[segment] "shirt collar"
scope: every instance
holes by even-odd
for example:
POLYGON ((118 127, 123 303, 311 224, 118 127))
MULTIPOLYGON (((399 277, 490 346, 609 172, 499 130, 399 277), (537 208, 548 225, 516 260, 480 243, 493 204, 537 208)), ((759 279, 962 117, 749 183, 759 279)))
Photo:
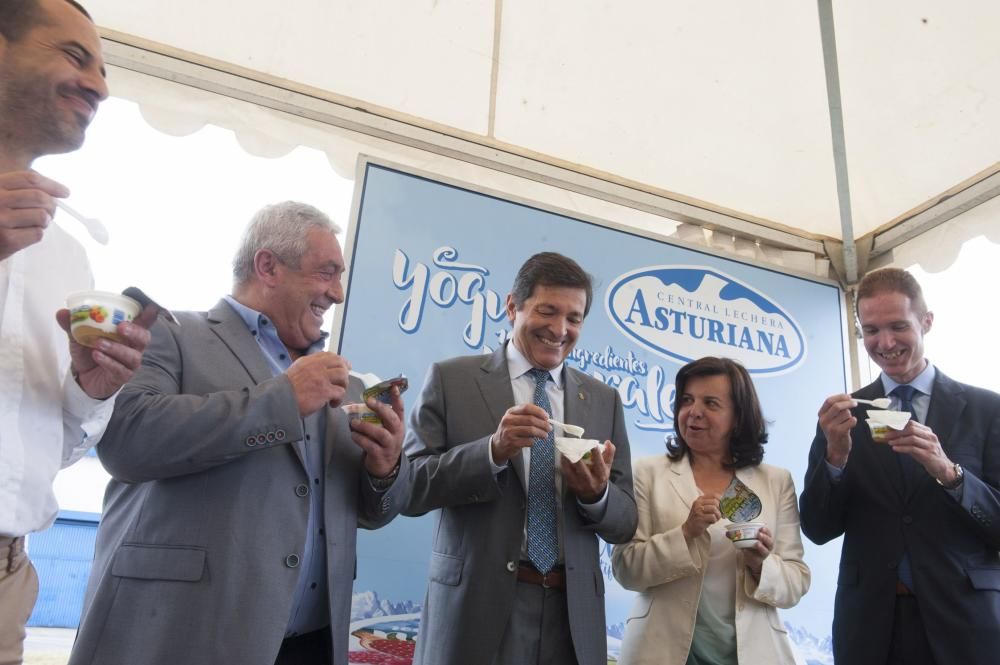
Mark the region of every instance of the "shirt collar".
MULTIPOLYGON (((259 340, 265 337, 271 338, 284 346, 277 334, 276 328, 265 315, 241 303, 230 295, 225 295, 224 298, 244 322, 253 336, 259 340)), ((324 331, 319 339, 312 343, 303 355, 308 355, 324 349, 328 333, 324 331)))
MULTIPOLYGON (((921 393, 927 395, 932 394, 934 380, 936 375, 936 371, 932 363, 928 361, 924 370, 908 384, 921 393)), ((883 372, 880 377, 883 385, 885 395, 890 395, 897 386, 902 385, 892 379, 883 372)))
MULTIPOLYGON (((534 367, 524 356, 511 339, 506 346, 506 358, 508 366, 508 371, 512 380, 521 377, 534 367)), ((555 385, 561 389, 563 386, 562 380, 564 363, 561 363, 556 367, 548 371, 555 385)))

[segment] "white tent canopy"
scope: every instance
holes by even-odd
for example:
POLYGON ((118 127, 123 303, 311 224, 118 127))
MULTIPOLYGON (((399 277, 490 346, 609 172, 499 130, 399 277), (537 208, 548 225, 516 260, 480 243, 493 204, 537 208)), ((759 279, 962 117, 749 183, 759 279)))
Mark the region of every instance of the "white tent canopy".
MULTIPOLYGON (((934 253, 936 265, 947 265, 965 237, 986 232, 997 242, 999 221, 967 212, 1000 193, 1000 41, 1000 4, 988 0, 845 2, 780 0, 606 3, 571 1, 384 0, 377 2, 286 0, 280 3, 204 0, 88 0, 105 38, 109 63, 373 137, 528 178, 665 218, 667 232, 683 221, 716 230, 717 234, 830 257, 844 283, 856 281, 850 265, 855 240, 862 271, 871 257, 887 263, 894 248, 947 220, 952 255, 942 258, 939 240, 915 251, 934 253)), ((174 131, 191 131, 203 123, 198 106, 169 103, 126 84, 125 90, 157 124, 174 131)), ((270 129, 262 117, 222 120, 260 152, 288 150, 299 140, 270 129)))

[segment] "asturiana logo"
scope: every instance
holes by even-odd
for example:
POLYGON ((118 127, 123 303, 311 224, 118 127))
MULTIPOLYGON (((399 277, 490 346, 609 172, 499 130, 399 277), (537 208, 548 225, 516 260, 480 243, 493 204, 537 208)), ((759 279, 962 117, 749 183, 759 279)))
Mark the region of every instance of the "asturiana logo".
POLYGON ((724 356, 739 360, 751 373, 772 374, 787 371, 803 361, 806 353, 805 341, 798 325, 780 306, 761 293, 727 275, 707 267, 689 266, 653 266, 638 269, 622 275, 612 282, 607 293, 606 305, 610 319, 626 336, 661 355, 676 361, 685 362, 708 355, 724 356))

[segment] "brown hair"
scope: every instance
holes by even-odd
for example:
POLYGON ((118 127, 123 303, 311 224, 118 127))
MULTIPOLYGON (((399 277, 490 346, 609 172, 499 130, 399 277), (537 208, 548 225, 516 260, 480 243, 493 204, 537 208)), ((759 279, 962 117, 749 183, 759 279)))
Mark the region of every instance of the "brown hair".
MULTIPOLYGON (((47 21, 48 17, 38 0, 0 0, 0 34, 10 42, 16 42, 23 38, 31 29, 47 21)), ((84 7, 74 0, 64 0, 71 5, 92 21, 93 19, 84 7)))
POLYGON ((675 392, 673 410, 675 421, 675 435, 667 445, 667 455, 672 458, 682 458, 688 451, 688 447, 681 434, 676 427, 676 418, 680 410, 687 383, 694 378, 723 375, 729 378, 735 414, 735 429, 730 439, 729 451, 732 462, 726 466, 737 469, 760 464, 764 455, 764 445, 768 439, 766 424, 752 379, 743 365, 731 359, 708 356, 688 363, 679 370, 675 378, 675 392))
POLYGON ((542 252, 532 256, 523 264, 516 275, 511 294, 512 299, 517 309, 521 310, 525 301, 532 296, 537 285, 554 287, 577 288, 584 290, 586 294, 585 317, 589 312, 592 301, 592 278, 572 259, 554 252, 542 252))
POLYGON ((884 268, 868 273, 859 284, 855 304, 855 314, 859 315, 859 304, 862 299, 872 297, 880 293, 889 292, 895 292, 907 296, 910 300, 914 312, 920 317, 924 316, 928 311, 921 287, 915 278, 908 271, 897 268, 884 268))

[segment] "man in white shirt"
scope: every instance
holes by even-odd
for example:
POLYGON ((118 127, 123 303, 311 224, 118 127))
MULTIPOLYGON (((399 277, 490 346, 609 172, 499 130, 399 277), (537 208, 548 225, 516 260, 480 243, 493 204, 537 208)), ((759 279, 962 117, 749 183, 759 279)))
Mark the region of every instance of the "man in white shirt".
POLYGON ((56 199, 69 195, 66 187, 30 169, 36 157, 75 150, 82 145, 86 128, 108 93, 99 37, 89 15, 72 0, 3 0, 0 4, 0 664, 21 663, 25 625, 37 597, 38 579, 24 552, 24 535, 50 526, 58 510, 51 483, 57 471, 80 457, 99 440, 113 408, 113 397, 138 366, 149 339, 151 309, 136 322, 118 326, 128 343, 102 342, 95 350, 67 340, 70 312, 61 308, 68 293, 91 288, 93 280, 83 247, 60 229, 51 225, 56 199))

